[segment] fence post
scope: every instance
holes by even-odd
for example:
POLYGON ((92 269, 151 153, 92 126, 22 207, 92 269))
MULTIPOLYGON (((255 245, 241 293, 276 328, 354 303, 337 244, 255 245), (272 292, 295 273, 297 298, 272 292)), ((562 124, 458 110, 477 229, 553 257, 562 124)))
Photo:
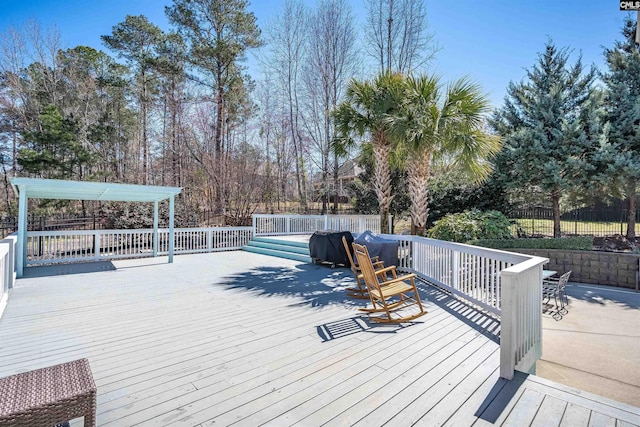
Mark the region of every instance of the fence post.
POLYGON ((328 230, 328 216, 326 213, 324 216, 324 226, 323 230, 328 230))
POLYGON ((207 251, 209 252, 213 252, 213 230, 211 229, 210 228, 207 232, 207 251))
POLYGON ((252 215, 252 237, 255 237, 257 234, 257 219, 255 215, 252 215))

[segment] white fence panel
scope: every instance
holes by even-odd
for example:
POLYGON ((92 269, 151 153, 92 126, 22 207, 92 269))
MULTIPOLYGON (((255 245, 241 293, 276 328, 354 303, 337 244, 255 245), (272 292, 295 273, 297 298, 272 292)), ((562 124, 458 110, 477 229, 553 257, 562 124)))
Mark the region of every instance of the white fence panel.
POLYGON ((12 287, 13 275, 14 269, 11 260, 11 252, 9 244, 0 244, 0 281, 3 283, 0 283, 0 317, 1 317, 7 304, 9 296, 9 293, 12 287))
POLYGON ((500 272, 514 264, 528 260, 528 256, 467 245, 414 236, 390 235, 383 235, 384 238, 399 241, 399 248, 400 268, 413 272, 428 281, 446 289, 454 294, 469 300, 495 314, 500 314, 500 272))
MULTIPOLYGON (((250 241, 253 231, 252 227, 221 227, 217 228, 195 228, 175 229, 175 240, 174 253, 179 254, 212 252, 234 250, 239 250, 250 241)), ((159 236, 160 241, 159 248, 159 254, 164 255, 168 254, 169 229, 159 229, 159 236)))
POLYGON ((97 248, 94 259, 109 259, 128 258, 153 257, 153 230, 147 229, 140 229, 138 230, 107 230, 95 231, 95 236, 94 241, 97 248))
POLYGON ((7 268, 5 270, 5 274, 9 290, 13 288, 16 278, 16 273, 17 269, 16 260, 17 243, 18 241, 16 232, 0 240, 0 245, 5 244, 9 251, 7 268))
POLYGON ((260 236, 294 235, 299 234, 311 234, 316 231, 329 230, 333 230, 350 231, 354 233, 361 233, 368 230, 378 233, 380 232, 380 219, 378 215, 277 215, 257 214, 253 216, 253 226, 255 229, 255 235, 260 236))
POLYGON ((28 232, 26 249, 27 255, 27 265, 34 265, 52 263, 80 261, 84 261, 96 259, 95 242, 95 231, 40 231, 38 232, 28 232))
MULTIPOLYGON (((29 232, 27 238, 27 265, 37 265, 70 262, 128 258, 154 257, 154 232, 151 228, 137 230, 106 230, 29 232)), ((250 241, 253 231, 251 227, 191 228, 174 230, 175 254, 197 253, 239 249, 250 241)), ((169 229, 158 229, 158 255, 168 255, 169 229)))

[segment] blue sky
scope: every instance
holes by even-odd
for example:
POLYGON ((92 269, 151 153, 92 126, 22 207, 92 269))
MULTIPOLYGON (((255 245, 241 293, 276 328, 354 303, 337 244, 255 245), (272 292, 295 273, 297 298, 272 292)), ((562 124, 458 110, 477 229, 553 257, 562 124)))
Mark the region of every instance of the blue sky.
MULTIPOLYGON (((611 46, 615 40, 620 38, 620 29, 626 13, 619 11, 619 3, 612 0, 562 1, 541 0, 537 1, 505 0, 427 0, 430 28, 442 49, 432 65, 433 70, 447 80, 467 76, 479 83, 489 94, 494 106, 501 105, 509 80, 520 81, 525 75, 524 69, 532 66, 548 38, 552 38, 558 47, 568 46, 574 50, 572 61, 582 50, 584 63, 603 67, 602 48, 611 46)), ((0 0, 0 33, 12 24, 19 26, 31 18, 35 18, 44 26, 55 24, 60 30, 65 47, 85 45, 100 49, 105 49, 100 40, 100 35, 111 33, 112 26, 124 20, 125 16, 143 14, 163 29, 169 28, 164 12, 164 6, 173 3, 167 0, 51 0, 29 1, 0 0)), ((283 0, 263 1, 253 0, 249 8, 256 14, 259 26, 264 26, 277 12, 283 0)), ((359 24, 365 16, 364 0, 349 0, 359 24)), ((257 70, 250 70, 257 78, 257 70)))

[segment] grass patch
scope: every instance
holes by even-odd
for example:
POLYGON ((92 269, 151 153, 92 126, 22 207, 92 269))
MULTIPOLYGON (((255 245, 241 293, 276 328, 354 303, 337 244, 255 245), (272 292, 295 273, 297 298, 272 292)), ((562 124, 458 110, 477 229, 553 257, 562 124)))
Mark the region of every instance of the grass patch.
MULTIPOLYGON (((576 221, 562 220, 560 224, 562 233, 577 235, 584 235, 603 236, 617 234, 623 234, 626 229, 626 225, 619 222, 604 222, 582 221, 576 221)), ((549 219, 513 219, 525 234, 530 235, 538 235, 553 236, 553 220, 549 219)), ((512 228, 513 234, 516 235, 516 224, 512 228)))

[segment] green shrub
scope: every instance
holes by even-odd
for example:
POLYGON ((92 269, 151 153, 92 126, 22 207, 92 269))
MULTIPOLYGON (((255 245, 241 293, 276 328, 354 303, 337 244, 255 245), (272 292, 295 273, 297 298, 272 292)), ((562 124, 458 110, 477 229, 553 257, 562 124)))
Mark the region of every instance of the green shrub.
MULTIPOLYGON (((101 209, 104 217, 104 227, 108 229, 140 229, 153 227, 154 209, 153 203, 111 202, 103 204, 101 209)), ((195 227, 199 226, 199 219, 196 209, 186 205, 182 198, 177 198, 175 206, 174 219, 176 228, 187 227, 195 227)), ((168 201, 159 202, 159 227, 167 227, 169 222, 169 205, 168 201)))
POLYGON ((429 231, 429 237, 437 239, 464 243, 476 239, 507 239, 511 237, 510 226, 509 220, 501 213, 497 211, 491 211, 483 212, 474 209, 463 213, 449 214, 440 220, 436 221, 435 225, 429 231))
POLYGON ((576 250, 592 250, 593 246, 593 237, 582 236, 580 237, 550 238, 536 238, 500 239, 479 239, 468 242, 473 245, 496 249, 553 249, 576 250))

